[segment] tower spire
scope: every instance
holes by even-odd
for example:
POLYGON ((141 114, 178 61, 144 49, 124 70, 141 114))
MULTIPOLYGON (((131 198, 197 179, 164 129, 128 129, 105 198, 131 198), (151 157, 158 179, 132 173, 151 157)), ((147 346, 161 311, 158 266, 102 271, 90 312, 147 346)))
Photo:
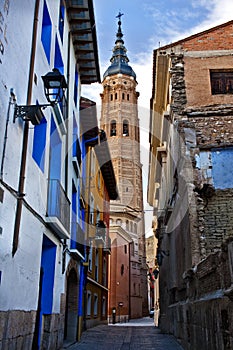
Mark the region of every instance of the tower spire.
POLYGON ((113 53, 111 58, 110 60, 111 64, 108 68, 104 74, 103 79, 107 76, 120 73, 122 74, 126 74, 132 76, 136 81, 136 75, 131 66, 128 65, 129 60, 127 54, 127 50, 124 45, 122 29, 121 28, 121 18, 124 14, 119 11, 119 14, 115 17, 118 18, 118 30, 116 34, 116 38, 115 45, 113 49, 113 53))
POLYGON ((117 36, 117 40, 116 40, 115 44, 117 44, 117 42, 122 42, 123 45, 124 43, 123 39, 122 41, 123 34, 121 30, 121 18, 124 14, 119 11, 119 14, 115 17, 118 18, 118 31, 116 35, 117 36))

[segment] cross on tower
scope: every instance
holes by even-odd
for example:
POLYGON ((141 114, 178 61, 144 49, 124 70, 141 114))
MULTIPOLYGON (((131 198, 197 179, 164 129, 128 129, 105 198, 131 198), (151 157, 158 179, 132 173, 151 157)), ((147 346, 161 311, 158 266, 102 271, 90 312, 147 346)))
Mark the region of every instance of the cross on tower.
POLYGON ((121 19, 121 18, 124 14, 119 11, 119 14, 115 17, 118 18, 120 21, 121 19))

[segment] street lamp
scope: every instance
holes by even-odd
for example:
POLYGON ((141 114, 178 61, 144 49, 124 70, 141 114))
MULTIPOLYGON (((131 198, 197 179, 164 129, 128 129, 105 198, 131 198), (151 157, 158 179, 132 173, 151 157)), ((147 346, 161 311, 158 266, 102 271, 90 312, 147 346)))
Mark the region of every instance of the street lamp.
POLYGON ((106 226, 104 222, 105 221, 99 220, 96 224, 96 230, 95 241, 98 247, 98 245, 103 245, 105 248, 106 244, 105 240, 106 238, 106 226))
POLYGON ((44 83, 44 89, 45 95, 49 103, 52 105, 62 101, 64 94, 65 89, 67 88, 67 84, 65 78, 60 72, 58 69, 54 68, 53 71, 48 73, 44 76, 42 76, 42 79, 44 83))
POLYGON ((20 106, 15 103, 15 106, 13 122, 15 123, 16 118, 20 117, 25 121, 30 121, 34 125, 39 125, 43 117, 42 109, 44 109, 49 106, 53 106, 62 101, 64 94, 65 89, 67 88, 67 84, 64 76, 60 73, 58 69, 54 68, 53 71, 48 73, 44 76, 41 77, 44 83, 44 89, 45 95, 49 104, 37 105, 22 105, 20 106))

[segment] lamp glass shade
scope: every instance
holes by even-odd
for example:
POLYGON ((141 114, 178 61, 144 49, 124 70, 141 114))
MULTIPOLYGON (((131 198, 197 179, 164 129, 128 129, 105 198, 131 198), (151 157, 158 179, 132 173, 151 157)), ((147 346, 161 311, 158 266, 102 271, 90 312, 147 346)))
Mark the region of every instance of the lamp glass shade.
POLYGON ((52 72, 47 73, 46 75, 42 77, 44 84, 44 88, 46 97, 49 103, 54 104, 62 101, 64 94, 64 89, 68 88, 67 87, 67 84, 65 78, 60 72, 58 69, 54 68, 52 72))

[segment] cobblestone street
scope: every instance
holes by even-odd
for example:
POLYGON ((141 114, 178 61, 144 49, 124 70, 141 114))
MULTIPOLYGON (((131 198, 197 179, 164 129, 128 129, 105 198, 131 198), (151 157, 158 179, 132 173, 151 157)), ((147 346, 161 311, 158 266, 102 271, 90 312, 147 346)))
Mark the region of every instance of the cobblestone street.
POLYGON ((181 350, 183 349, 176 341, 174 337, 166 334, 162 334, 158 328, 154 326, 152 318, 144 318, 137 320, 132 320, 128 323, 111 325, 102 325, 89 329, 82 334, 81 341, 72 345, 64 347, 63 349, 74 350, 138 350, 136 349, 150 350, 154 349, 159 350, 181 350))

